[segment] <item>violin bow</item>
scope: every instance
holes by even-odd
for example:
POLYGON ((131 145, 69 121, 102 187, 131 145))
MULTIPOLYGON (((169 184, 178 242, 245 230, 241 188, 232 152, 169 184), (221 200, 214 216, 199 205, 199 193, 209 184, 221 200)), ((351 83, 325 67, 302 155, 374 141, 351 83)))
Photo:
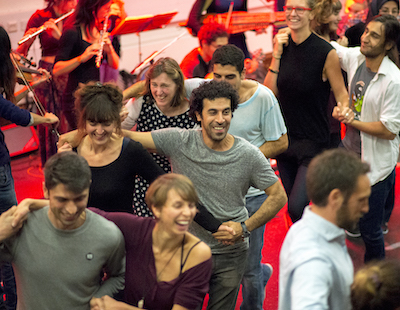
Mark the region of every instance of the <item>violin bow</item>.
MULTIPOLYGON (((30 84, 26 79, 20 67, 17 62, 13 53, 10 53, 13 64, 16 69, 21 76, 21 78, 25 85, 33 95, 33 100, 40 115, 43 116, 46 114, 46 111, 30 84)), ((60 135, 56 128, 53 127, 51 131, 59 139, 60 135)))

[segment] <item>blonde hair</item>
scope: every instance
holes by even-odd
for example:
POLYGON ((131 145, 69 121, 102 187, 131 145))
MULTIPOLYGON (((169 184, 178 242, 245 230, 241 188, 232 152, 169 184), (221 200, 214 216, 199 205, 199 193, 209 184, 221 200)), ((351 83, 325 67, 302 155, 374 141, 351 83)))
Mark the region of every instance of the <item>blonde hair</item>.
POLYGON ((183 175, 179 174, 172 173, 168 173, 160 176, 150 185, 146 192, 145 199, 147 206, 153 210, 153 208, 162 208, 167 200, 168 194, 171 189, 174 189, 181 197, 183 199, 197 205, 198 201, 199 201, 198 196, 193 184, 189 178, 183 175))

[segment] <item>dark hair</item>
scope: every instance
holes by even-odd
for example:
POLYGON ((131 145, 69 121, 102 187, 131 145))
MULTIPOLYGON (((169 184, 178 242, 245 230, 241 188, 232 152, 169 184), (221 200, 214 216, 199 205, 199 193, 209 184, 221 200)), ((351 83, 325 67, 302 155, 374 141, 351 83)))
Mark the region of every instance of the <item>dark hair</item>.
POLYGON ((14 103, 15 103, 14 91, 16 80, 16 74, 15 69, 10 57, 11 48, 11 44, 10 39, 5 29, 0 26, 0 88, 3 88, 4 93, 6 99, 14 103))
POLYGON ((199 200, 198 196, 193 184, 189 178, 183 175, 179 174, 172 173, 168 173, 160 176, 150 185, 146 192, 145 199, 146 204, 151 208, 161 208, 165 203, 167 199, 168 193, 172 188, 185 200, 197 204, 199 200))
POLYGON ((400 33, 400 24, 394 16, 390 15, 378 15, 371 20, 371 22, 380 22, 383 26, 385 39, 384 44, 390 44, 392 45, 391 49, 387 51, 386 55, 400 68, 399 59, 399 54, 397 46, 397 43, 396 43, 400 33))
POLYGON ((231 65, 235 67, 239 73, 243 73, 242 72, 244 68, 244 62, 245 56, 242 50, 235 46, 235 45, 230 44, 219 47, 220 48, 216 49, 211 60, 212 67, 215 64, 219 64, 222 66, 231 65))
POLYGON ((351 287, 351 299, 353 310, 394 310, 399 309, 400 305, 400 262, 395 260, 388 260, 371 263, 359 270, 354 277, 354 281, 351 287))
POLYGON ((78 25, 83 24, 85 28, 91 28, 95 25, 96 19, 96 15, 99 9, 103 6, 112 1, 113 0, 79 0, 77 4, 74 16, 75 25, 78 25))
POLYGON ((119 113, 120 113, 122 106, 122 100, 123 96, 121 91, 118 87, 111 83, 102 84, 98 82, 90 82, 86 84, 80 84, 74 94, 75 98, 75 106, 78 116, 78 128, 80 131, 84 131, 86 126, 86 121, 101 123, 111 122, 117 125, 117 133, 120 133, 121 127, 121 121, 119 113))
POLYGON ((207 23, 209 24, 204 24, 200 29, 197 35, 199 40, 200 46, 201 46, 203 40, 208 45, 217 40, 217 38, 222 37, 229 37, 228 33, 226 29, 223 25, 216 23, 207 23))
POLYGON ((186 99, 184 84, 184 77, 179 65, 174 59, 169 57, 165 57, 157 60, 149 69, 146 74, 145 85, 145 89, 142 96, 148 96, 152 99, 155 99, 151 93, 151 86, 150 84, 152 79, 156 78, 163 73, 166 73, 169 78, 176 84, 177 88, 176 92, 172 100, 171 105, 173 107, 177 107, 181 105, 186 99))
POLYGON ((355 190, 359 176, 367 174, 370 170, 369 165, 363 162, 354 154, 343 149, 335 149, 326 151, 314 158, 309 165, 306 178, 307 193, 311 201, 319 207, 323 207, 327 205, 327 199, 331 191, 338 188, 342 193, 346 201, 355 190))
POLYGON ((399 8, 399 0, 372 0, 369 4, 369 8, 367 16, 367 22, 368 22, 375 16, 379 14, 379 11, 384 4, 391 1, 395 2, 398 8, 399 8))
POLYGON ((62 184, 70 191, 77 194, 82 192, 86 189, 90 187, 91 181, 91 171, 86 159, 74 152, 61 152, 50 157, 47 161, 44 168, 45 186, 47 190, 51 190, 58 185, 62 184))
POLYGON ((49 3, 47 4, 47 8, 49 8, 54 5, 57 5, 64 2, 66 2, 69 0, 45 0, 45 2, 49 3))
POLYGON ((231 113, 238 107, 239 97, 236 91, 228 82, 224 81, 219 81, 211 80, 211 81, 203 83, 198 88, 193 90, 190 100, 190 105, 189 116, 190 116, 199 123, 201 122, 197 121, 196 112, 197 112, 201 115, 203 109, 204 99, 213 100, 220 98, 228 98, 231 102, 231 113))

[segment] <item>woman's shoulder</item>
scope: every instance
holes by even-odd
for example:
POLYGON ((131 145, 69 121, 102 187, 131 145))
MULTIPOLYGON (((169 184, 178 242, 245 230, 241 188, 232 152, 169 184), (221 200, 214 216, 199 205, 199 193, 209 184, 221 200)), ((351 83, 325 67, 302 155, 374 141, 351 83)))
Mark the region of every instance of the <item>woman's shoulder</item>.
POLYGON ((210 259, 212 255, 211 250, 208 245, 195 236, 187 232, 184 248, 184 260, 186 257, 186 262, 183 269, 183 272, 204 262, 210 259))

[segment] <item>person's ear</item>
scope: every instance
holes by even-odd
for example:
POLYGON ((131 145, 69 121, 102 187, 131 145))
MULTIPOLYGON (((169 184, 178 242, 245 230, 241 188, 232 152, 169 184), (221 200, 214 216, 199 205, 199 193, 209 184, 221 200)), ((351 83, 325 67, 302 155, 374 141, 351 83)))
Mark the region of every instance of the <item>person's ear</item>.
POLYGON ((43 194, 44 198, 49 199, 49 192, 45 184, 45 182, 42 182, 42 184, 43 194))
POLYGON ((195 111, 195 115, 198 122, 201 122, 202 120, 201 114, 197 111, 195 111))
POLYGON ((153 205, 151 208, 151 210, 156 219, 160 218, 161 211, 160 208, 158 208, 153 205))

